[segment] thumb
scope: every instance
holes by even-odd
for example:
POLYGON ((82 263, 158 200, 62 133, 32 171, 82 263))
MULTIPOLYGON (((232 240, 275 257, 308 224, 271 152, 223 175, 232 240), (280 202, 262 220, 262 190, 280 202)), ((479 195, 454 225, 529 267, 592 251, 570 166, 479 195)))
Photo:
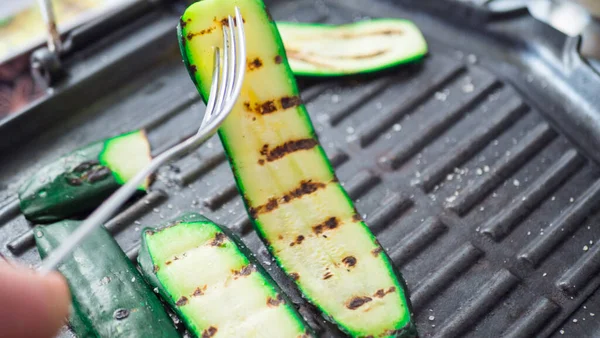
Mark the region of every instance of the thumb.
POLYGON ((54 337, 65 323, 71 301, 68 286, 63 276, 56 272, 44 276, 24 267, 11 265, 0 260, 0 309, 0 331, 3 337, 24 337, 47 338, 54 337))

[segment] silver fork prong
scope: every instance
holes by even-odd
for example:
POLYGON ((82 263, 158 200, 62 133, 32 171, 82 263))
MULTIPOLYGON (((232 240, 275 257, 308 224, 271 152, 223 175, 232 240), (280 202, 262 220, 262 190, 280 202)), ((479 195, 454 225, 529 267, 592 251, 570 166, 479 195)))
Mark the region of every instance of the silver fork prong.
POLYGON ((231 61, 228 72, 228 76, 226 97, 229 98, 232 92, 235 81, 236 71, 237 66, 236 53, 235 23, 231 15, 228 18, 228 24, 229 30, 228 28, 230 46, 229 53, 229 57, 231 61))
MULTIPOLYGON (((237 38, 236 36, 237 49, 239 50, 239 54, 236 59, 237 66, 236 69, 236 76, 235 85, 233 90, 232 97, 237 98, 240 93, 246 68, 246 44, 244 28, 244 23, 243 18, 240 11, 238 7, 235 8, 237 27, 237 38)), ((233 105, 237 99, 235 100, 231 100, 233 105)))
POLYGON ((227 97, 226 89, 228 85, 227 83, 229 68, 229 52, 230 46, 228 36, 228 27, 223 26, 223 53, 222 51, 223 62, 221 68, 221 78, 223 82, 220 87, 218 95, 216 99, 215 111, 216 113, 220 112, 226 97, 227 97))
POLYGON ((215 47, 214 52, 214 59, 212 80, 209 97, 205 111, 204 117, 201 123, 201 128, 199 128, 199 132, 206 122, 211 118, 215 111, 215 104, 216 96, 218 89, 220 85, 220 51, 219 47, 215 47))
MULTIPOLYGON (((41 266, 37 269, 40 273, 45 274, 53 270, 95 229, 105 222, 135 193, 146 178, 165 164, 186 154, 200 146, 215 133, 232 110, 241 91, 246 68, 246 49, 243 20, 239 8, 236 7, 237 33, 235 39, 237 54, 233 53, 233 59, 229 61, 229 51, 226 30, 224 26, 224 45, 222 51, 216 51, 216 58, 223 57, 223 71, 213 69, 213 82, 211 86, 211 96, 207 102, 207 106, 215 96, 211 110, 207 109, 208 118, 205 117, 206 123, 200 127, 198 133, 158 155, 145 167, 116 191, 95 210, 85 220, 72 234, 67 237, 59 247, 54 250, 43 260, 41 266), (229 66, 228 62, 236 63, 233 91, 229 97, 225 98, 225 94, 227 86, 227 77, 225 73, 229 66)), ((215 62, 215 67, 219 68, 219 62, 215 62)))
MULTIPOLYGON (((213 120, 209 121, 209 125, 219 125, 228 115, 228 114, 236 103, 241 91, 246 68, 246 49, 244 25, 243 18, 238 7, 236 7, 235 10, 237 27, 234 39, 229 41, 235 42, 235 46, 236 53, 232 54, 234 59, 229 62, 235 63, 235 75, 233 79, 233 89, 231 95, 226 99, 224 104, 220 110, 215 110, 215 115, 213 120)), ((224 41, 226 38, 225 31, 224 33, 224 41)), ((234 46, 232 42, 229 46, 234 46)), ((227 54, 223 52, 225 58, 227 54)), ((230 25, 229 29, 233 29, 230 25)), ((222 68, 226 68, 224 64, 222 68)))

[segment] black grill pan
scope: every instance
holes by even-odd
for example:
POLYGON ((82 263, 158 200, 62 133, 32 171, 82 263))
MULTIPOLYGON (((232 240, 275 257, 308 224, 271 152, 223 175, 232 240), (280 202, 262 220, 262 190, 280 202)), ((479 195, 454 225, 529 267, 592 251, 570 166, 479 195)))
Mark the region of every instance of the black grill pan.
MULTIPOLYGON (((578 38, 568 38, 530 17, 522 8, 499 13, 454 2, 434 1, 389 1, 327 0, 323 1, 270 1, 271 12, 276 19, 339 23, 370 17, 401 17, 413 20, 423 31, 430 45, 430 55, 422 62, 370 77, 330 80, 301 80, 302 95, 324 148, 334 164, 339 177, 367 221, 407 280, 416 314, 416 322, 422 337, 544 337, 549 336, 600 337, 599 240, 600 173, 594 146, 599 138, 597 93, 600 77, 577 53, 578 38)), ((164 149, 194 132, 204 108, 181 62, 176 43, 175 26, 183 7, 158 6, 98 43, 68 57, 68 77, 47 98, 0 124, 0 207, 0 254, 34 265, 39 262, 31 231, 32 225, 8 206, 22 180, 53 159, 83 144, 140 127, 147 127, 154 149, 164 149)), ((340 334, 317 317, 283 278, 252 230, 218 140, 214 138, 191 155, 161 170, 149 194, 130 204, 107 225, 125 251, 134 259, 143 226, 156 224, 187 210, 194 210, 238 232, 322 334, 333 337, 340 334)), ((61 336, 72 335, 65 329, 61 336)))

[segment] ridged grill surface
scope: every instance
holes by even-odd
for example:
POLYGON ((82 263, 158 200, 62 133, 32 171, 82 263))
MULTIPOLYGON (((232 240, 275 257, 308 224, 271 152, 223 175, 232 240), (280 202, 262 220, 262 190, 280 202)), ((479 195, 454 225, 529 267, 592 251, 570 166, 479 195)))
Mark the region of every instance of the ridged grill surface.
MULTIPOLYGON (((477 62, 476 56, 451 50, 427 35, 432 51, 423 63, 370 78, 303 84, 303 98, 324 148, 356 206, 404 276, 409 287, 421 337, 521 337, 557 335, 565 319, 592 317, 580 306, 599 285, 600 256, 597 206, 600 201, 599 169, 587 161, 507 84, 477 62)), ((58 130, 50 130, 15 151, 14 160, 0 166, 0 177, 4 179, 0 199, 8 202, 15 193, 21 180, 55 157, 82 144, 139 127, 146 127, 156 153, 194 131, 202 105, 174 49, 172 58, 74 117, 58 130)), ((160 171, 150 193, 129 205, 106 225, 132 259, 136 256, 141 230, 191 209, 237 231, 321 333, 335 333, 318 317, 313 316, 295 290, 284 280, 260 243, 246 215, 218 138, 214 138, 196 152, 160 171)), ((0 208, 0 254, 34 264, 39 263, 30 224, 12 208, 0 208)), ((339 5, 322 5, 314 10, 311 3, 297 2, 272 7, 275 18, 295 18, 302 21, 341 22, 356 18, 356 13, 339 5)), ((400 10, 386 16, 405 16, 400 10)))

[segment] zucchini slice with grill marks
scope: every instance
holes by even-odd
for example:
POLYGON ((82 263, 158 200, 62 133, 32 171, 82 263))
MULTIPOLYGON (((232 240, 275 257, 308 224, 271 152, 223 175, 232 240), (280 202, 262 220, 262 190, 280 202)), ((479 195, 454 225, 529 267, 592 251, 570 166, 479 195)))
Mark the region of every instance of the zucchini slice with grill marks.
POLYGON ((299 97, 296 83, 288 63, 278 30, 261 0, 204 0, 193 4, 185 11, 179 26, 180 48, 186 65, 192 78, 204 100, 208 99, 213 62, 211 46, 222 45, 221 25, 227 22, 222 19, 234 14, 234 6, 238 6, 244 18, 247 44, 247 71, 240 96, 231 114, 220 128, 219 133, 247 210, 259 235, 280 266, 294 281, 304 296, 345 332, 355 337, 409 337, 415 335, 407 292, 402 277, 393 266, 390 259, 355 209, 351 200, 336 178, 335 174, 318 140, 307 112, 299 97))
POLYGON ((159 289, 161 295, 179 315, 190 331, 199 337, 308 337, 312 336, 302 318, 290 302, 237 236, 198 214, 186 212, 175 220, 155 229, 144 229, 142 236, 142 245, 138 259, 143 272, 151 284, 159 289))
POLYGON ((417 26, 410 21, 399 19, 372 19, 349 24, 337 25, 305 23, 277 22, 277 26, 284 44, 289 64, 295 75, 322 76, 334 76, 373 72, 421 59, 427 52, 427 43, 417 26))
MULTIPOLYGON (((151 161, 150 146, 144 130, 136 130, 114 137, 92 143, 63 156, 42 168, 21 186, 18 194, 20 202, 20 209, 27 219, 33 222, 49 222, 61 220, 93 209, 101 203, 117 189, 151 161)), ((144 191, 149 187, 149 179, 138 189, 144 191)))
MULTIPOLYGON (((70 326, 78 337, 139 337, 176 338, 180 336, 157 296, 144 281, 141 275, 113 238, 104 228, 100 227, 84 240, 58 268, 67 280, 71 292, 74 311, 69 318, 70 326)), ((44 258, 61 244, 80 225, 79 221, 67 220, 34 228, 35 239, 40 256, 44 258)))

